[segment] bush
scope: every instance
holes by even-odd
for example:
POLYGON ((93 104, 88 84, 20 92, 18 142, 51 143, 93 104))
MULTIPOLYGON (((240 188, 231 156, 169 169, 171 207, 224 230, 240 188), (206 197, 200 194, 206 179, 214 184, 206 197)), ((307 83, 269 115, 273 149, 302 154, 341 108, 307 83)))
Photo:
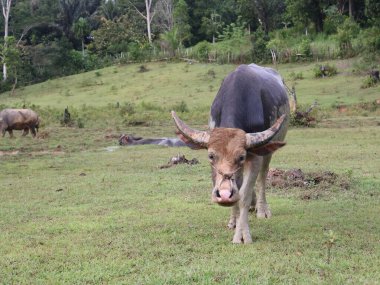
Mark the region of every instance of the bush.
POLYGON ((135 109, 135 105, 131 103, 127 103, 129 102, 125 103, 124 104, 120 109, 119 113, 123 116, 127 114, 130 115, 134 114, 136 112, 135 109))
POLYGON ((197 59, 201 61, 207 61, 208 59, 208 54, 210 53, 212 45, 208 42, 207 41, 203 41, 194 46, 193 56, 197 59))
POLYGON ((290 79, 294 81, 296 80, 300 80, 304 79, 303 74, 302 72, 294 73, 296 72, 291 72, 289 75, 290 79))
POLYGON ((339 44, 340 51, 340 55, 343 57, 350 57, 354 56, 356 52, 354 51, 352 43, 354 38, 356 38, 359 34, 360 28, 358 24, 348 17, 340 27, 338 27, 338 31, 336 36, 339 44))
POLYGON ((181 101, 179 104, 173 105, 171 109, 176 111, 177 112, 182 112, 180 113, 189 112, 189 110, 186 103, 187 102, 181 101))
POLYGON ((319 78, 329 77, 333 76, 337 74, 337 69, 335 65, 331 65, 327 64, 322 65, 316 64, 313 70, 314 74, 314 77, 319 78))
POLYGON ((298 47, 298 53, 299 53, 307 57, 310 57, 311 55, 311 40, 308 38, 303 38, 301 42, 298 47))
POLYGON ((258 63, 266 63, 271 61, 271 58, 270 53, 267 47, 267 44, 269 40, 269 38, 264 32, 264 31, 260 25, 259 27, 253 35, 252 40, 252 58, 253 62, 258 63))
POLYGON ((362 89, 373 87, 377 85, 379 81, 375 78, 371 76, 367 77, 366 77, 363 82, 361 86, 362 89))

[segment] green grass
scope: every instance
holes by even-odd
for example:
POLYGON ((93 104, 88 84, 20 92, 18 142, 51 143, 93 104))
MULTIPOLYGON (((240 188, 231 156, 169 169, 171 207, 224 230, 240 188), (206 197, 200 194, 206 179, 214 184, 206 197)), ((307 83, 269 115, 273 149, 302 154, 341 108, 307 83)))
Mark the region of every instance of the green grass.
MULTIPOLYGON (((24 148, 19 155, 1 156, 0 199, 0 274, 3 284, 77 283, 104 284, 280 284, 288 283, 305 284, 340 284, 345 283, 376 284, 379 279, 380 254, 379 237, 380 233, 379 200, 380 179, 378 175, 379 159, 374 156, 380 136, 376 127, 362 128, 294 129, 289 132, 286 147, 275 155, 272 166, 285 169, 300 168, 306 171, 330 170, 342 175, 352 175, 352 184, 350 190, 328 189, 320 199, 308 201, 301 200, 296 189, 282 190, 271 189, 269 199, 274 216, 271 220, 257 220, 252 216, 250 222, 255 244, 248 246, 237 246, 230 243, 233 234, 226 227, 229 211, 210 202, 211 181, 205 151, 149 146, 119 148, 112 152, 106 150, 106 146, 115 146, 117 142, 104 138, 110 132, 88 130, 78 137, 78 130, 58 128, 47 141, 28 138, 1 139, 1 149, 13 150, 24 148), (179 152, 199 159, 201 164, 193 166, 179 166, 167 169, 158 168, 179 152), (339 239, 332 249, 332 260, 328 265, 324 233, 329 229, 333 230, 339 239), (58 142, 65 154, 53 154, 58 142), (49 150, 51 154, 40 154, 41 150, 49 150)), ((136 128, 133 132, 144 133, 146 129, 136 128)), ((172 130, 160 129, 162 134, 172 130)))
MULTIPOLYGON (((314 128, 294 128, 289 131, 286 146, 275 154, 271 166, 283 169, 299 168, 306 172, 332 171, 349 182, 349 189, 344 189, 338 185, 325 189, 314 188, 321 194, 308 201, 301 198, 308 189, 269 189, 268 198, 273 214, 272 220, 259 220, 250 216, 250 225, 254 243, 250 245, 233 245, 231 241, 233 233, 226 228, 229 210, 211 203, 210 194, 211 188, 210 169, 205 151, 195 151, 185 148, 169 148, 153 146, 127 147, 117 148, 117 138, 120 133, 132 133, 146 137, 172 136, 174 128, 168 114, 162 114, 162 122, 146 126, 131 127, 125 124, 117 110, 111 108, 103 115, 108 105, 116 101, 151 104, 157 104, 163 108, 185 101, 190 110, 185 116, 198 123, 195 127, 203 128, 207 121, 207 109, 202 104, 210 104, 222 78, 233 66, 190 65, 188 73, 180 74, 186 64, 148 64, 149 73, 137 74, 138 66, 114 67, 100 71, 98 77, 94 72, 47 82, 19 90, 16 98, 1 94, 1 104, 19 104, 24 100, 37 104, 47 117, 50 109, 73 106, 75 113, 85 118, 85 129, 60 127, 53 115, 40 131, 45 133, 46 138, 21 137, 18 131, 15 139, 0 138, 0 284, 361 284, 380 284, 380 199, 379 118, 376 112, 370 112, 365 117, 355 114, 331 113, 314 128), (179 152, 189 158, 197 158, 201 164, 158 169, 179 152), (331 262, 327 262, 326 234, 331 229, 338 238, 331 252, 331 262), (79 91, 85 76, 103 81, 104 85, 85 87, 89 91, 79 91), (167 79, 166 83, 160 82, 148 89, 150 76, 167 79), (215 69, 216 79, 200 78, 211 68, 215 69), (59 95, 69 85, 74 96, 59 95), (196 88, 207 91, 212 79, 213 91, 195 92, 196 88), (135 98, 134 91, 142 89, 141 98, 135 98), (121 87, 125 75, 131 75, 126 80, 128 87, 121 87), (106 117, 106 123, 95 119, 106 117), (192 117, 192 110, 200 110, 192 117), (82 108, 83 101, 90 107, 82 108), (186 92, 195 96, 189 98, 186 92)), ((313 65, 288 65, 279 67, 286 77, 290 72, 302 72, 305 79, 298 81, 297 93, 303 105, 314 100, 314 92, 320 94, 322 86, 347 80, 343 73, 331 79, 316 80, 310 78, 313 65)), ((321 107, 328 107, 338 99, 336 93, 324 95, 321 107)), ((367 103, 376 98, 375 91, 365 89, 361 95, 367 103)), ((347 104, 360 102, 359 98, 343 97, 347 104)), ((359 78, 352 77, 354 87, 359 86, 359 78)), ((339 86, 339 91, 344 93, 347 87, 339 86)))

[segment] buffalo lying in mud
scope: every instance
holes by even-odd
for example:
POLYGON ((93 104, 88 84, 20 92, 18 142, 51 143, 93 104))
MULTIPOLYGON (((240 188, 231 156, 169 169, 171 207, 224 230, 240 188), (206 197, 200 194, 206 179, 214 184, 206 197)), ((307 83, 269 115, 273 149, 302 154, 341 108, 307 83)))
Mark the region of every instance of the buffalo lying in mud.
POLYGON ((13 137, 13 130, 23 130, 23 136, 26 136, 30 130, 34 138, 36 135, 36 131, 38 131, 40 121, 37 113, 32 110, 28 109, 5 109, 0 112, 0 128, 3 138, 8 130, 10 137, 13 137))
POLYGON ((132 135, 122 134, 119 138, 119 144, 122 145, 140 145, 151 144, 155 145, 173 147, 177 147, 186 146, 186 143, 177 138, 149 138, 145 139, 141 137, 136 137, 132 135))
POLYGON ((231 230, 235 228, 233 243, 252 243, 248 220, 248 213, 251 206, 255 207, 257 218, 268 218, 272 215, 266 200, 265 189, 266 178, 273 152, 285 145, 284 139, 286 134, 290 114, 288 96, 281 76, 273 69, 252 64, 240 66, 225 78, 211 107, 209 126, 210 130, 206 131, 195 130, 186 125, 173 111, 172 116, 180 133, 180 138, 185 142, 201 149, 207 149, 212 172, 213 188, 211 192, 212 201, 223 206, 233 206, 228 226, 231 230), (257 200, 254 188, 257 179, 257 200))

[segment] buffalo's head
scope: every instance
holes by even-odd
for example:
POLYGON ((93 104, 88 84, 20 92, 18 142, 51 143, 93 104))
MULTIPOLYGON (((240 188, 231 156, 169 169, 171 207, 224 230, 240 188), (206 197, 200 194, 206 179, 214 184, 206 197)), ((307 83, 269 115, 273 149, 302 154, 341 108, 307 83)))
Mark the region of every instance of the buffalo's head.
POLYGON ((175 112, 172 110, 172 116, 178 129, 180 138, 186 143, 198 149, 204 148, 208 150, 208 156, 212 170, 213 188, 211 197, 212 201, 224 206, 232 206, 240 199, 239 190, 241 186, 244 169, 250 170, 253 166, 244 168, 252 163, 251 158, 255 155, 263 156, 271 153, 285 145, 285 142, 270 141, 279 131, 285 119, 285 115, 281 116, 273 126, 263 132, 253 133, 247 133, 241 129, 231 128, 215 128, 209 131, 199 131, 191 128, 178 118, 175 112))

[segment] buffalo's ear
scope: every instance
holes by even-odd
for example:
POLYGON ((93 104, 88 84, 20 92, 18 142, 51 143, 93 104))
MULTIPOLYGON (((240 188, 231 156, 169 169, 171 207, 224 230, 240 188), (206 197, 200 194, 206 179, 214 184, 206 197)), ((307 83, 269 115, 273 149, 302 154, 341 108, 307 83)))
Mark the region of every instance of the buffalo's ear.
POLYGON ((196 143, 186 137, 178 130, 175 131, 177 132, 175 132, 178 138, 182 141, 190 148, 194 150, 202 149, 206 148, 203 145, 199 144, 196 143))
POLYGON ((277 141, 273 142, 270 142, 262 146, 256 147, 255 147, 248 149, 248 152, 256 155, 263 156, 270 154, 274 152, 285 145, 286 143, 284 142, 277 141))

